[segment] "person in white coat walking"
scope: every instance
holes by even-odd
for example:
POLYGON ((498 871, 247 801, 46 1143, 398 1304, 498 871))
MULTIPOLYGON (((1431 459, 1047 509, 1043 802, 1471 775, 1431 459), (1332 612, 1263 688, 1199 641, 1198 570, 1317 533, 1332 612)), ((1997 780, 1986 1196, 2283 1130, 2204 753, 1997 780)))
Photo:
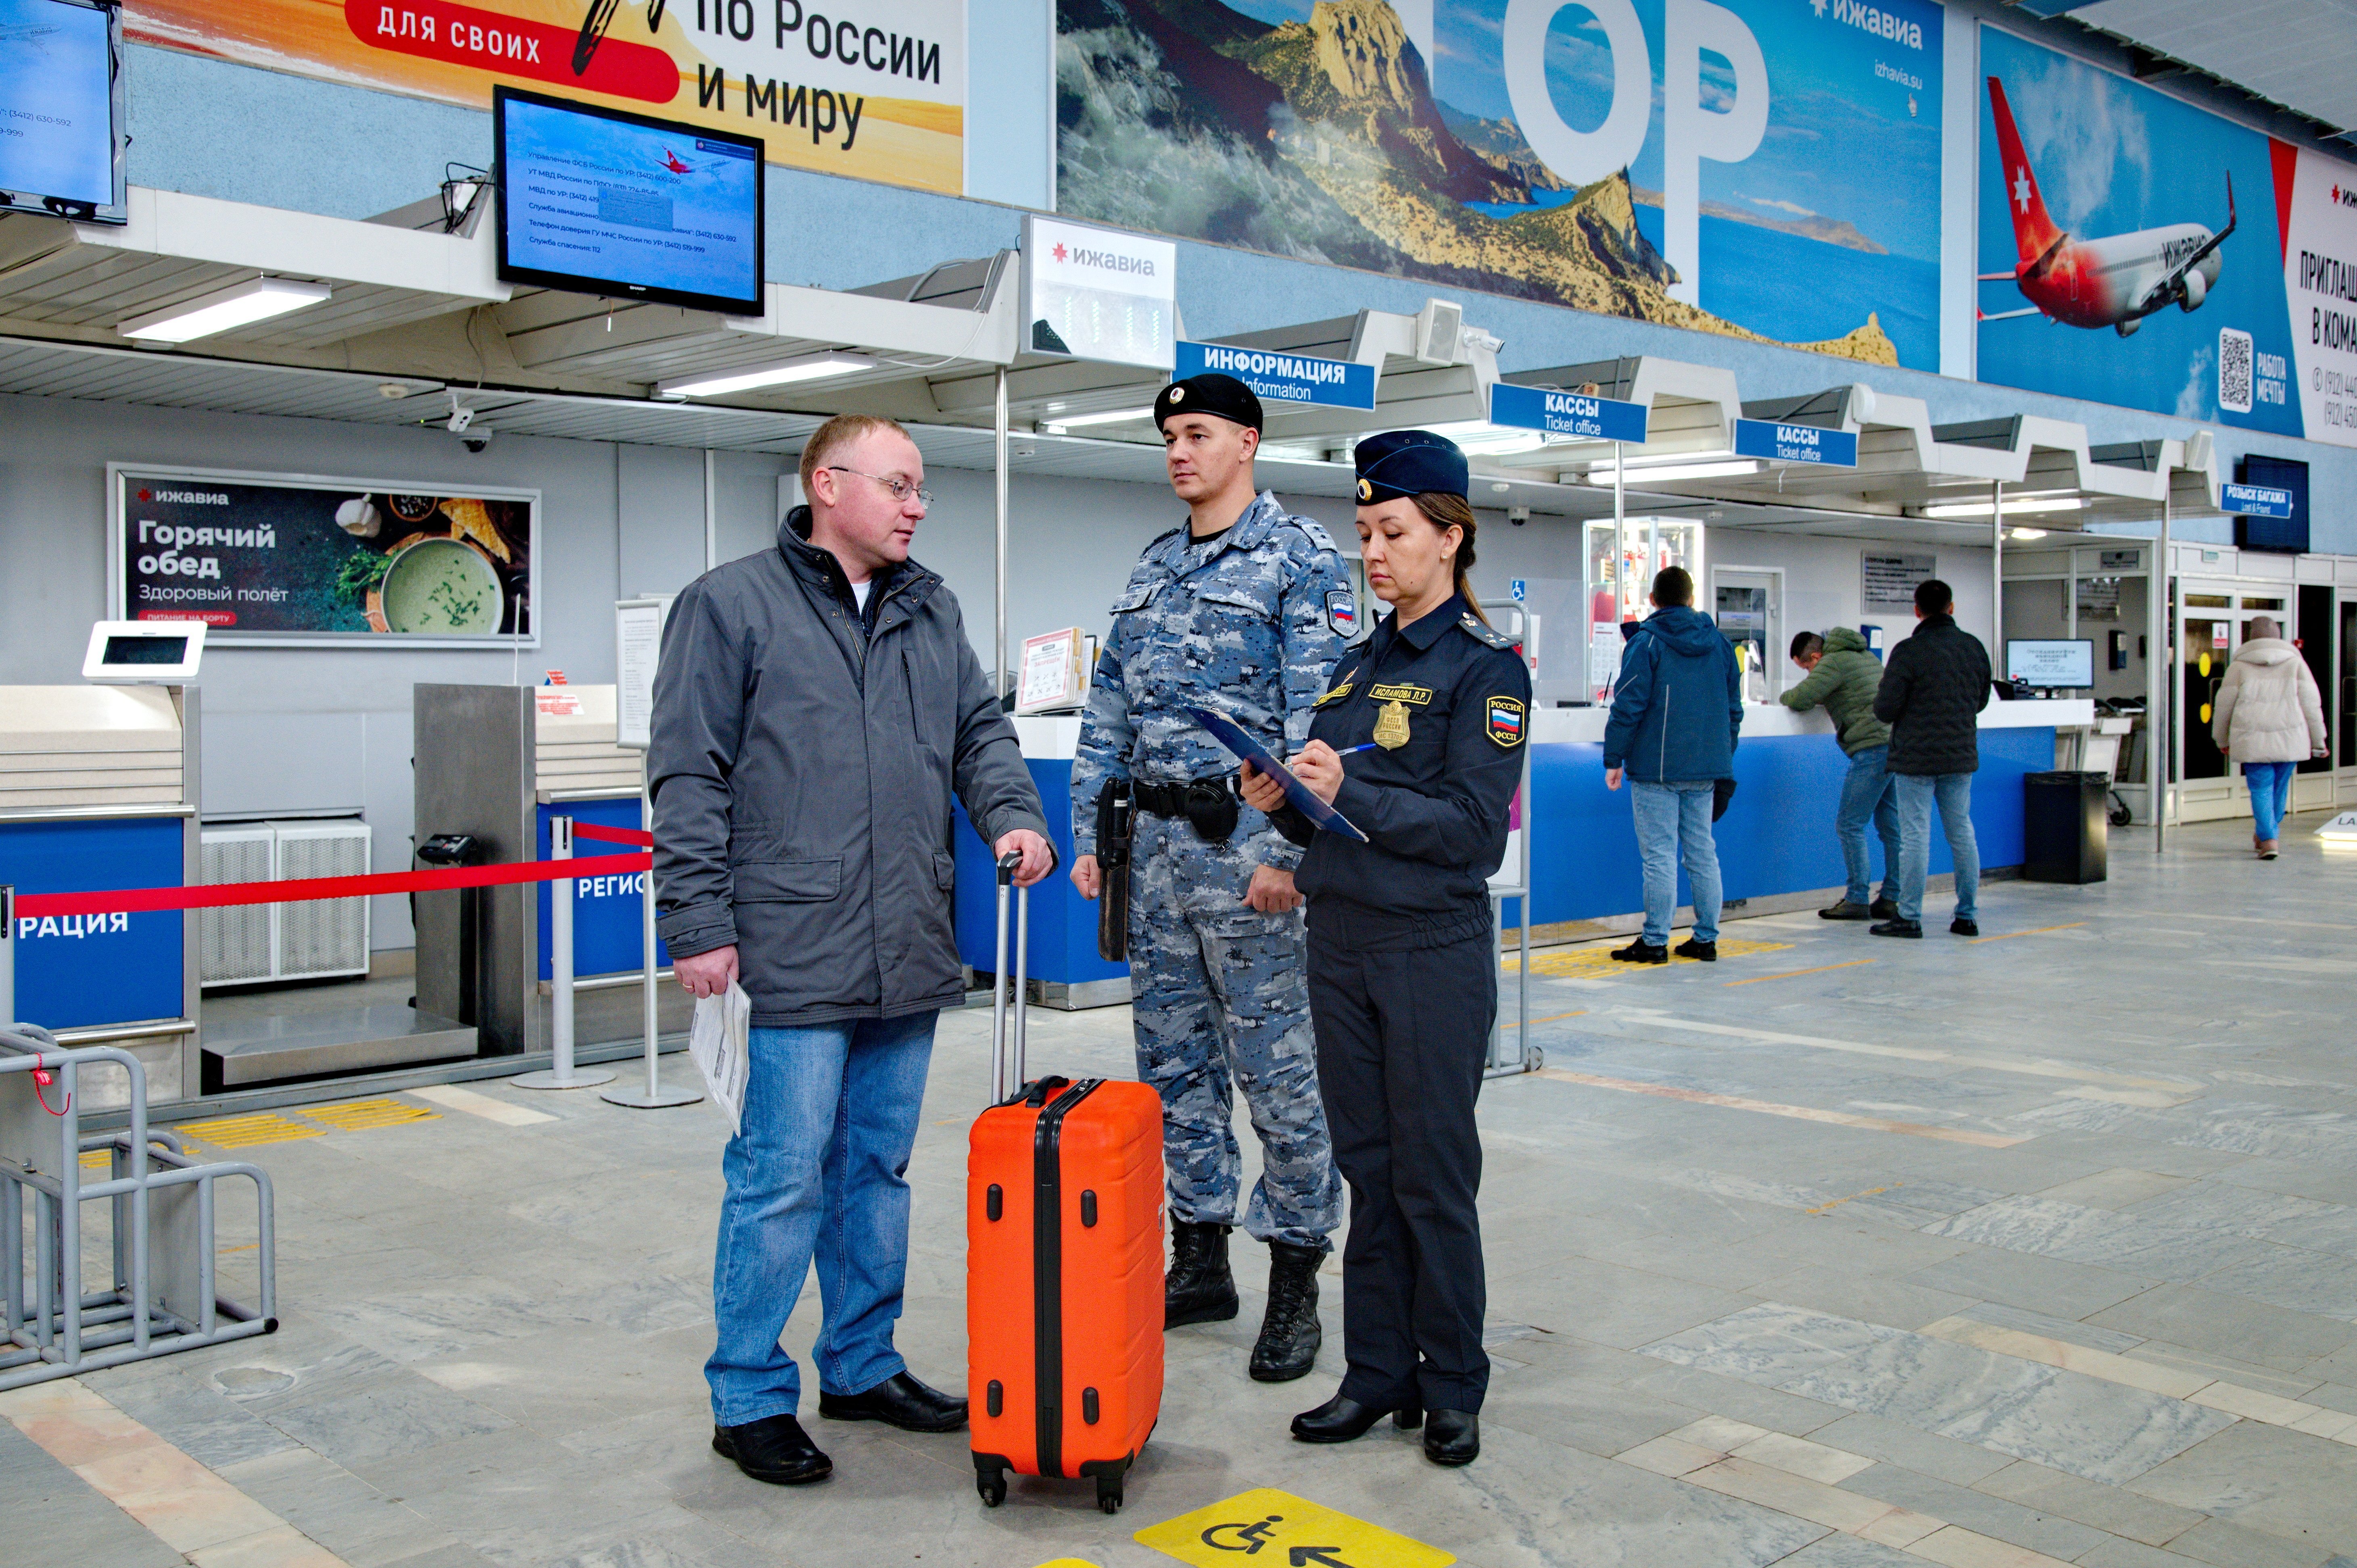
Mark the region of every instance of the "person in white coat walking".
POLYGON ((2220 750, 2240 765, 2249 789, 2255 823, 2255 851, 2263 861, 2277 859, 2280 822, 2287 807, 2294 771, 2298 761, 2326 755, 2327 736, 2319 690, 2310 670, 2273 618, 2262 616, 2250 621, 2248 636, 2230 665, 2214 702, 2212 731, 2220 750))

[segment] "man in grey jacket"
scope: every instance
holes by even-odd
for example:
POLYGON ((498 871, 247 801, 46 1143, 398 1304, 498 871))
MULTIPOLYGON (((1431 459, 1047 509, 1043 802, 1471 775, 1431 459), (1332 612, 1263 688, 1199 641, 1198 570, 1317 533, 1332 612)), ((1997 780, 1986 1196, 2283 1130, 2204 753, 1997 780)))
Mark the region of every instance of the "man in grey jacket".
POLYGON ((701 998, 739 982, 751 1001, 750 1068, 738 1133, 727 1144, 715 1276, 716 1347, 706 1366, 715 1417, 714 1449, 756 1479, 789 1485, 825 1478, 833 1466, 799 1425, 800 1370, 778 1343, 813 1262, 824 1313, 814 1348, 823 1416, 942 1433, 965 1424, 966 1403, 919 1382, 893 1347, 908 1255, 910 1157, 938 1010, 963 998, 952 920, 952 791, 997 854, 1020 854, 1017 881, 1027 887, 1054 868, 1041 804, 1014 734, 966 637, 957 602, 940 578, 908 558, 929 500, 919 448, 891 420, 844 415, 813 433, 800 461, 806 505, 789 514, 775 548, 707 572, 679 596, 668 617, 654 692, 650 774, 660 924, 682 985, 701 998))

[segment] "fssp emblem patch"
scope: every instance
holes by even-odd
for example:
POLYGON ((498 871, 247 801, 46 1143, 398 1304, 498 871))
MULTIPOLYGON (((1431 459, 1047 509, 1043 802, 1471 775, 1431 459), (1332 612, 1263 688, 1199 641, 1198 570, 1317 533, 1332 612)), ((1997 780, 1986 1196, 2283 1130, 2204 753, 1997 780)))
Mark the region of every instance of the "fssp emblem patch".
POLYGON ((1359 627, 1359 616, 1353 595, 1347 589, 1329 590, 1324 598, 1330 628, 1340 637, 1346 640, 1355 636, 1359 627))
POLYGON ((1490 738, 1501 746, 1512 747, 1523 740, 1525 723, 1525 709, 1521 700, 1496 696, 1489 702, 1487 729, 1490 738))

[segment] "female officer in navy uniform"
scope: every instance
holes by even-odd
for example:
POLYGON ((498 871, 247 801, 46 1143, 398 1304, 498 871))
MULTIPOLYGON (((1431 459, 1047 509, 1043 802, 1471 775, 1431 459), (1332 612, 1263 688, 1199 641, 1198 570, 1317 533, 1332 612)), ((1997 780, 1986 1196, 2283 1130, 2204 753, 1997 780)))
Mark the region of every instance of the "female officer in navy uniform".
POLYGON ((1330 1444, 1358 1438, 1388 1413, 1405 1429, 1423 1423, 1425 1454, 1437 1464, 1463 1465, 1476 1457, 1489 1363, 1481 1347, 1486 1287, 1476 1207, 1481 1156, 1474 1113, 1497 1004, 1498 976, 1487 881, 1501 864, 1528 724, 1529 671, 1511 642, 1481 618, 1467 575, 1475 556, 1466 457, 1452 443, 1426 432, 1376 435, 1357 446, 1358 525, 1370 590, 1393 608, 1366 642, 1340 659, 1293 771, 1371 841, 1318 828, 1284 800, 1278 782, 1246 767, 1240 773, 1243 798, 1307 850, 1296 884, 1308 900, 1308 980, 1322 1100, 1352 1205, 1344 1262, 1346 1374, 1337 1397, 1292 1422, 1297 1440, 1330 1444))

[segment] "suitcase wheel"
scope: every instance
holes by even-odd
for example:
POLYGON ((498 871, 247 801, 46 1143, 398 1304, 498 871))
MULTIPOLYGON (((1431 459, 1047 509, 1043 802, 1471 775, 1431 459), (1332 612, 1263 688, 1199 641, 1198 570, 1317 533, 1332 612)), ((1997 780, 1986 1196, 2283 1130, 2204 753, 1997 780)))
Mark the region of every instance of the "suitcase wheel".
POLYGON ((977 1472, 976 1483, 978 1494, 986 1506, 994 1509, 1002 1505, 1007 1494, 1007 1481, 1004 1471, 977 1472))
POLYGON ((1097 1478, 1096 1488, 1097 1505, 1103 1513, 1110 1515, 1118 1513, 1122 1506, 1124 1496, 1121 1477, 1100 1475, 1097 1478))

